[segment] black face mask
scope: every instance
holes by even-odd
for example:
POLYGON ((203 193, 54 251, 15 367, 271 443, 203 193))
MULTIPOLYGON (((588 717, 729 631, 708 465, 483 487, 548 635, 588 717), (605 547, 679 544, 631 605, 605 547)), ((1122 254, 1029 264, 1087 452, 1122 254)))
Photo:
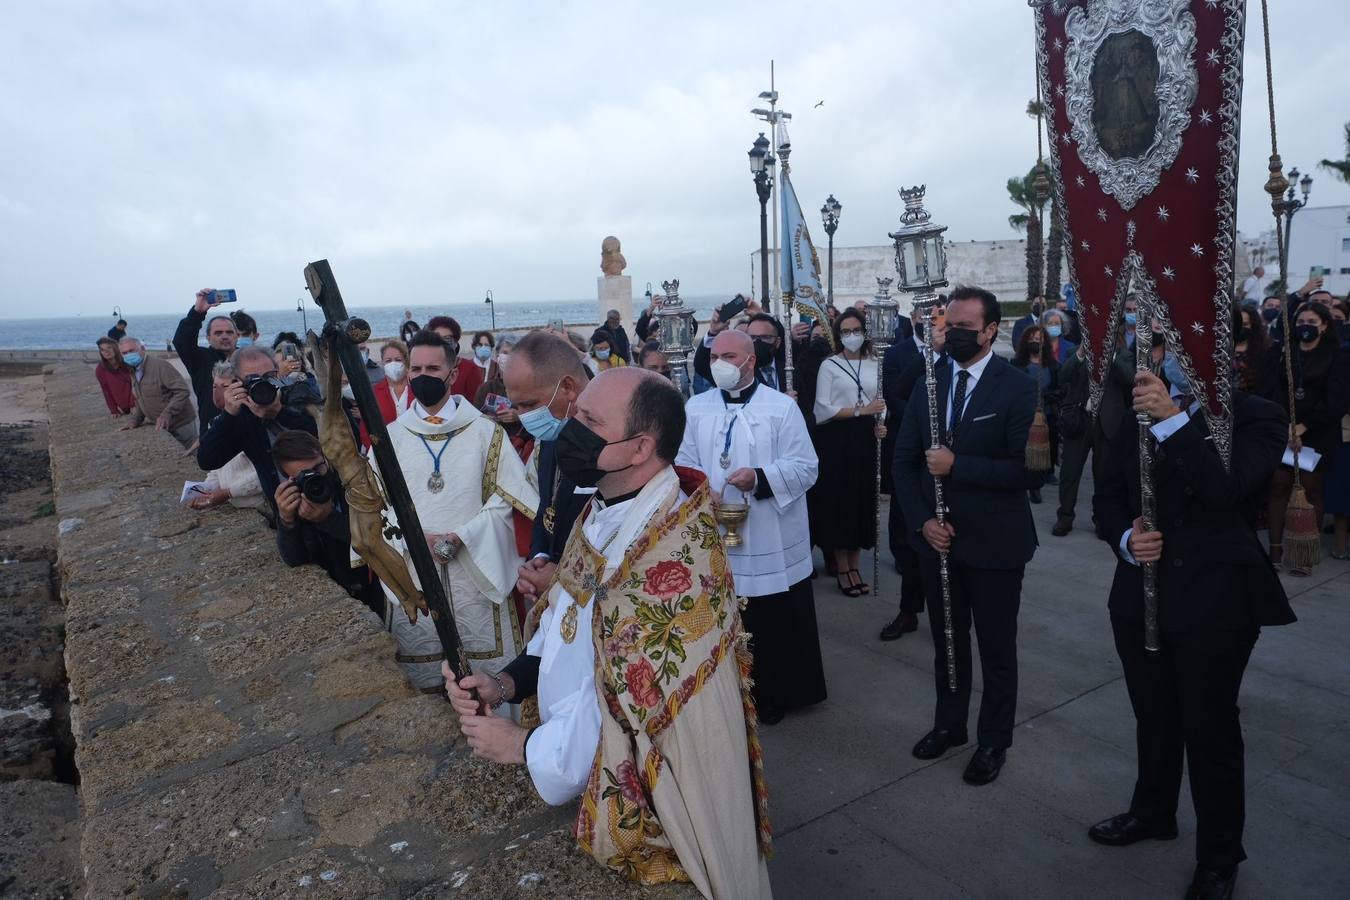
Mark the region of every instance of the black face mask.
POLYGON ((1280 310, 1273 308, 1262 309, 1261 316, 1267 322, 1273 322, 1280 316, 1280 310))
POLYGON ((1031 305, 1031 311, 1034 315, 1039 316, 1043 313, 1044 309, 1043 304, 1036 303, 1031 305))
POLYGON ((632 465, 613 470, 606 470, 599 467, 598 458, 605 447, 635 439, 637 435, 609 443, 575 418, 569 418, 557 436, 555 447, 555 459, 559 470, 576 485, 582 487, 595 487, 605 475, 623 471, 632 465))
POLYGON ((1236 334, 1234 339, 1236 343, 1241 343, 1249 340, 1252 334, 1252 330, 1248 327, 1241 327, 1236 334))
POLYGON ((923 339, 924 333, 924 323, 921 321, 913 323, 913 331, 915 336, 921 340, 923 339))
POLYGON ((756 369, 765 367, 771 364, 774 358, 774 347, 770 343, 754 339, 755 361, 756 369))
POLYGON ((448 386, 445 381, 433 375, 427 374, 422 374, 410 379, 409 387, 417 401, 424 407, 434 406, 444 398, 448 391, 448 386))
POLYGON ((981 352, 982 348, 978 341, 979 332, 973 329, 954 327, 948 327, 945 342, 945 352, 958 363, 963 363, 975 357, 981 352))
POLYGON ((1319 337, 1318 326, 1311 324, 1302 324, 1296 326, 1294 330, 1296 336, 1300 342, 1307 343, 1315 341, 1319 337))
POLYGON ((1036 357, 1040 355, 1042 347, 1040 343, 1029 343, 1027 346, 1027 350, 1030 357, 1036 357))

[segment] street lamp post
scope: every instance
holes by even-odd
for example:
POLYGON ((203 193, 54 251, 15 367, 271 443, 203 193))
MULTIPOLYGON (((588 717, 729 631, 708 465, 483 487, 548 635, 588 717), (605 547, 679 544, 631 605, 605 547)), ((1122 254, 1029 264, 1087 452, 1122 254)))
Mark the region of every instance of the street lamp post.
POLYGON ((307 320, 307 312, 302 298, 297 298, 297 304, 296 311, 301 313, 302 317, 302 333, 308 333, 307 320))
POLYGON ((486 296, 484 302, 490 306, 491 318, 491 327, 494 332, 496 330, 495 315, 495 303, 493 293, 491 289, 487 289, 486 296))
POLYGON ((1285 290, 1286 295, 1290 290, 1289 277, 1287 269, 1290 256, 1291 234, 1292 223, 1295 213, 1307 205, 1312 183, 1311 175, 1304 174, 1300 179, 1298 169, 1295 167, 1290 170, 1288 177, 1289 185, 1285 199, 1280 206, 1285 218, 1284 258, 1281 267, 1286 281, 1285 290), (1295 184, 1302 194, 1302 200, 1295 198, 1295 184))
POLYGON ((828 237, 827 288, 827 304, 833 307, 833 244, 834 236, 838 226, 842 205, 830 194, 821 209, 823 225, 828 237))
POLYGON ((769 152, 769 142, 762 131, 748 152, 752 175, 760 205, 760 252, 761 304, 765 310, 770 309, 770 302, 768 250, 768 226, 767 207, 772 194, 774 182, 773 174, 774 158, 769 152))

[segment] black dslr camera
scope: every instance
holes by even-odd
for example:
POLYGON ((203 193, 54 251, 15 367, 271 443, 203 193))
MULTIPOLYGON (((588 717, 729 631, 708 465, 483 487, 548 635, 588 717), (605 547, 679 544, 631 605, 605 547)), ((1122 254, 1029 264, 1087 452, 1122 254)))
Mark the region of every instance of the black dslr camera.
POLYGON ((293 480, 303 497, 313 505, 322 505, 332 500, 334 495, 333 481, 327 473, 322 473, 315 469, 307 469, 294 476, 293 480))
POLYGON ((247 377, 241 382, 251 402, 259 406, 267 406, 273 403, 284 386, 282 382, 274 376, 255 374, 247 377))

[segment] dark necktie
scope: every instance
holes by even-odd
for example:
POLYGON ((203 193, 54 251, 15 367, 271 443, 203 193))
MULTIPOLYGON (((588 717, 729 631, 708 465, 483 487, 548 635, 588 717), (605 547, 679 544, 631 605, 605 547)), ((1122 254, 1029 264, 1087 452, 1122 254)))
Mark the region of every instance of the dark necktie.
POLYGON ((952 404, 951 423, 949 430, 949 443, 953 439, 961 418, 966 397, 969 374, 968 370, 960 369, 957 374, 957 380, 952 404))

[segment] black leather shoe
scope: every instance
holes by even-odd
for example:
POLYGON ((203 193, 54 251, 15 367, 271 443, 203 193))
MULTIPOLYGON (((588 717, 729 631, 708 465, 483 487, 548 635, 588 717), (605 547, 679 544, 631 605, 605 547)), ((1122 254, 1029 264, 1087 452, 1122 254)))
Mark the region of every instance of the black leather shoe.
POLYGON ((1051 530, 1052 536, 1065 536, 1072 531, 1073 523, 1073 519, 1059 516, 1051 530))
POLYGON ((1178 833, 1175 821, 1166 824, 1158 825, 1147 823, 1128 813, 1123 813, 1097 823, 1090 828, 1088 834, 1091 840, 1100 844, 1111 846, 1127 846, 1146 839, 1163 840, 1174 840, 1178 833))
POLYGON ((757 718, 759 723, 765 725, 774 725, 782 721, 785 715, 785 711, 782 707, 767 705, 762 705, 757 708, 757 718))
POLYGON ((1043 500, 1040 489, 1034 489, 1029 491, 1029 498, 1031 503, 1035 504, 1039 504, 1043 502, 1043 500))
POLYGON ((1197 866, 1190 886, 1186 894, 1186 900, 1229 900, 1233 897, 1237 874, 1237 866, 1226 872, 1219 871, 1197 866))
POLYGON ((920 740, 914 747, 912 753, 917 759, 928 760, 935 759, 943 755, 949 748, 963 745, 968 742, 968 735, 964 730, 959 732, 942 729, 933 729, 920 740))
POLYGON ((916 631, 918 627, 918 623, 916 614, 902 612, 893 620, 881 630, 879 637, 881 641, 893 641, 899 639, 903 634, 916 631))
POLYGON ((1006 750, 1002 748, 994 748, 981 746, 977 750, 964 772, 963 779, 966 783, 978 786, 988 784, 996 779, 1006 759, 1006 750))

